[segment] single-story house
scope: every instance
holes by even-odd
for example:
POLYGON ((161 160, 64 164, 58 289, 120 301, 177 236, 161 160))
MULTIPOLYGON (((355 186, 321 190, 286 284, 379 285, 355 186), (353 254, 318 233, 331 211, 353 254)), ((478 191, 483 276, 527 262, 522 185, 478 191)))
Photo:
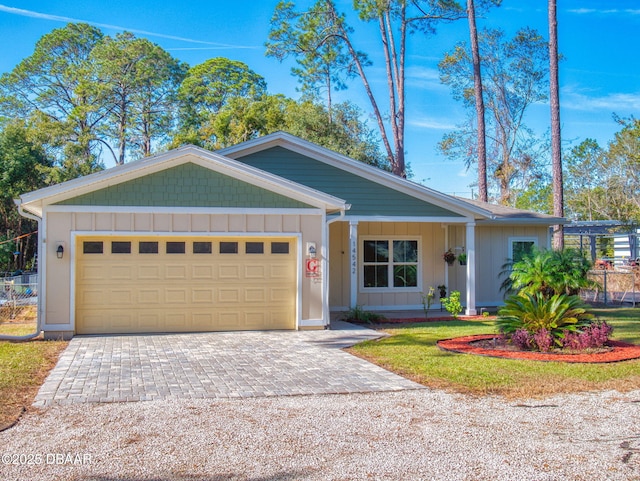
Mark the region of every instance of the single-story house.
POLYGON ((39 316, 46 338, 79 334, 293 329, 315 329, 328 327, 331 312, 358 306, 373 311, 421 309, 423 296, 430 288, 445 284, 449 292, 459 290, 468 315, 482 307, 502 304, 499 273, 506 259, 533 246, 550 246, 549 227, 563 219, 450 196, 349 158, 286 133, 276 133, 215 152, 189 145, 23 195, 16 202, 22 214, 39 222, 39 316), (445 263, 442 256, 449 248, 455 254, 467 254, 467 265, 445 263))

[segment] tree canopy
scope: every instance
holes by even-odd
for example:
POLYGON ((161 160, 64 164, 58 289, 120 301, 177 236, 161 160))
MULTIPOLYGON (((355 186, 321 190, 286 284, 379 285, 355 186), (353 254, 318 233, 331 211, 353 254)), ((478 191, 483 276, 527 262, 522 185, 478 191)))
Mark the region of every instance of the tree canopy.
MULTIPOLYGON (((545 166, 543 158, 538 154, 542 143, 525 124, 525 114, 532 104, 546 100, 548 96, 547 91, 548 55, 547 43, 539 33, 529 27, 518 31, 513 38, 507 39, 505 33, 500 29, 485 30, 479 34, 480 56, 483 69, 483 93, 486 112, 489 183, 499 192, 500 203, 513 205, 515 201, 514 191, 527 185, 538 176, 545 166)), ((459 129, 446 135, 440 143, 440 149, 447 156, 465 161, 469 167, 477 160, 477 124, 475 120, 474 83, 472 56, 467 43, 461 41, 452 52, 447 53, 439 65, 442 81, 450 87, 454 98, 461 101, 470 112, 468 124, 461 125, 459 129)))

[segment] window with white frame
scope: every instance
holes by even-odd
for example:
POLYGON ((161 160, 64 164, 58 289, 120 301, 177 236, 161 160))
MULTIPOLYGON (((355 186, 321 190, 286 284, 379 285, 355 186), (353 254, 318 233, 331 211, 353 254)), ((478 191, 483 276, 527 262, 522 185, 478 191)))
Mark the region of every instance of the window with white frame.
POLYGON ((514 263, 521 261, 524 257, 532 253, 535 247, 537 247, 538 241, 537 237, 509 237, 509 258, 514 263))
POLYGON ((419 288, 419 244, 418 239, 406 239, 373 237, 362 239, 362 287, 366 290, 415 290, 419 288))

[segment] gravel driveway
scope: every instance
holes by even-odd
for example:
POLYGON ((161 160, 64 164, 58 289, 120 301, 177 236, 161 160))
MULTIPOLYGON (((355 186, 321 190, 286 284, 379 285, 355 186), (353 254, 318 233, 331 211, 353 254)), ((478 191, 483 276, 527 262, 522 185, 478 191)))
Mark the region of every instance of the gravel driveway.
POLYGON ((56 405, 29 413, 13 428, 0 434, 3 455, 0 474, 2 480, 208 480, 385 480, 640 480, 640 390, 624 394, 614 392, 561 396, 536 401, 510 402, 491 397, 475 398, 425 389, 411 391, 231 399, 186 399, 139 402, 56 405))

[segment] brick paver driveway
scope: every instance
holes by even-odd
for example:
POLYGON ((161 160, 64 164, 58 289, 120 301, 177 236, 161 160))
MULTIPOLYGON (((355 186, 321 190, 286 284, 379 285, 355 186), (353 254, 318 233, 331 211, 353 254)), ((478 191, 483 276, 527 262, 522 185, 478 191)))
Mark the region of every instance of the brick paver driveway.
POLYGON ((380 333, 345 323, 333 323, 334 330, 317 331, 245 332, 106 336, 81 336, 73 338, 37 395, 34 405, 45 406, 54 403, 138 401, 177 398, 221 398, 388 391, 423 388, 422 386, 344 352, 340 348, 352 345, 362 340, 380 337, 380 333))

